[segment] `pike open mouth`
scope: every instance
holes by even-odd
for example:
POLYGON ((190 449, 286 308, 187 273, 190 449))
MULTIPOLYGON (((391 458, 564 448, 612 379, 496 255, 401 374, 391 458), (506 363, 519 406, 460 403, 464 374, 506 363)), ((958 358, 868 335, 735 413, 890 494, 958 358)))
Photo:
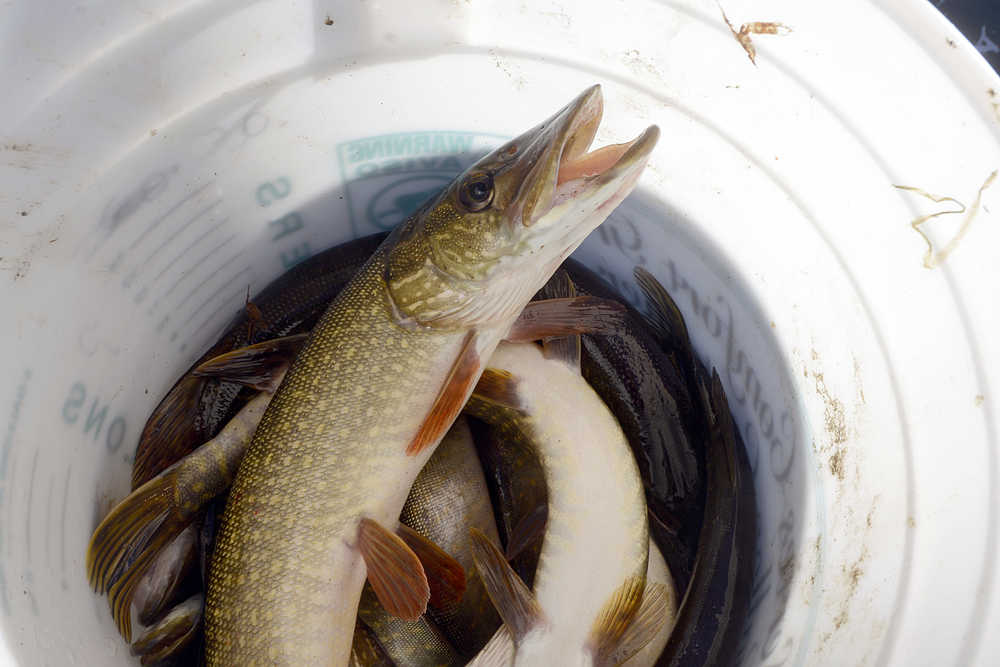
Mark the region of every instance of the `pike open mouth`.
POLYGON ((659 129, 652 125, 636 138, 628 142, 609 145, 589 151, 601 121, 603 109, 603 102, 600 87, 595 85, 586 95, 573 117, 561 153, 556 174, 555 204, 575 195, 581 187, 610 182, 631 167, 642 168, 659 135, 659 129))

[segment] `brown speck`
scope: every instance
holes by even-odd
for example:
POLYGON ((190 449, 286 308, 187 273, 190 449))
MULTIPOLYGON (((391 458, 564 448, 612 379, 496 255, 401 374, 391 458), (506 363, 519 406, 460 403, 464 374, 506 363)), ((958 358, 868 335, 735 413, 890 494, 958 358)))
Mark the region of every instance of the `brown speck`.
POLYGON ((23 210, 19 212, 20 216, 24 217, 28 215, 28 211, 24 210, 23 210))
POLYGON ((327 15, 324 21, 325 26, 330 26, 334 25, 334 20, 328 15, 327 15))
POLYGON ((774 320, 770 321, 770 326, 772 329, 776 328, 776 325, 774 321, 772 321, 774 320))
POLYGON ((957 44, 956 43, 953 39, 947 37, 946 42, 951 48, 957 48, 957 44))
POLYGON ((832 455, 829 460, 829 468, 831 473, 841 481, 844 481, 845 477, 844 458, 845 451, 841 449, 832 455))
POLYGON ((991 98, 998 96, 997 95, 997 93, 995 89, 991 88, 987 90, 988 94, 991 98))
POLYGON ((838 615, 834 620, 835 627, 838 631, 847 620, 847 615, 846 611, 841 611, 838 615))
MULTIPOLYGON (((847 428, 845 410, 842 402, 831 395, 826 387, 823 374, 818 372, 813 374, 815 381, 815 389, 817 393, 824 401, 825 406, 824 415, 825 429, 832 438, 833 444, 838 445, 847 441, 847 428)), ((833 467, 831 462, 831 472, 833 467)))
POLYGON ((150 130, 150 136, 155 136, 158 134, 158 130, 155 128, 154 128, 150 130))
POLYGON ((982 394, 977 394, 974 399, 974 406, 976 407, 980 407, 984 403, 985 399, 984 395, 982 394))
POLYGON ((752 64, 756 65, 756 50, 751 39, 750 35, 771 35, 786 34, 791 31, 791 28, 779 22, 752 22, 742 24, 738 32, 729 20, 720 4, 719 8, 724 20, 735 38, 741 45, 748 56, 752 64))
POLYGON ((3 144, 1 149, 8 150, 18 152, 26 152, 32 149, 32 145, 29 143, 20 144, 14 143, 9 144, 3 144))
POLYGON ((48 241, 49 244, 53 244, 57 242, 58 240, 58 238, 53 238, 48 241))
POLYGON ((911 528, 915 528, 916 524, 915 520, 913 516, 908 516, 907 521, 908 526, 911 528))

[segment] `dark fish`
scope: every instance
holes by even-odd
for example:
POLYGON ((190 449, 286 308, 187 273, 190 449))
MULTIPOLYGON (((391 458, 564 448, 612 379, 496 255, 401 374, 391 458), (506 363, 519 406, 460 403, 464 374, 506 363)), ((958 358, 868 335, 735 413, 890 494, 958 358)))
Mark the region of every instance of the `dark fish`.
POLYGON ((215 435, 253 394, 237 384, 195 377, 192 372, 201 363, 228 351, 265 340, 311 330, 324 310, 384 239, 386 234, 377 234, 347 242, 317 254, 289 270, 254 297, 251 308, 236 317, 224 335, 195 362, 171 389, 150 416, 142 432, 136 452, 132 478, 132 489, 138 487, 215 435))
MULTIPOLYGON (((642 477, 649 509, 651 535, 666 558, 678 589, 683 591, 687 585, 694 562, 704 505, 704 417, 700 404, 692 401, 685 375, 654 335, 644 317, 628 305, 624 323, 615 334, 582 336, 582 374, 617 418, 631 446, 642 477)), ((625 303, 625 299, 600 277, 577 261, 569 259, 563 265, 580 292, 625 303)), ((673 356, 694 358, 689 344, 686 349, 674 350, 673 356)))
POLYGON ((757 508, 752 472, 744 445, 733 423, 727 400, 718 374, 714 371, 709 381, 702 370, 701 392, 709 418, 709 433, 707 445, 707 479, 705 521, 699 541, 698 554, 690 584, 683 598, 677 620, 666 647, 657 664, 671 667, 736 664, 738 645, 743 635, 749 613, 757 531, 757 508))

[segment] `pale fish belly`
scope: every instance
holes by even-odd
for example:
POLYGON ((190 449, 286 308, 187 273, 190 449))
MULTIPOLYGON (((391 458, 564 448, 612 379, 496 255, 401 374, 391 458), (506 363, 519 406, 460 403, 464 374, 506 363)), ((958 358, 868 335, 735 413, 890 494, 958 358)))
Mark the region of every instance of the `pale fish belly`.
POLYGON ((537 449, 548 485, 549 501, 548 520, 535 580, 534 594, 548 622, 525 637, 517 649, 515 664, 569 664, 574 663, 589 664, 583 648, 599 611, 626 579, 646 572, 649 539, 644 496, 638 469, 618 422, 577 371, 560 361, 545 359, 538 346, 500 344, 489 364, 509 371, 518 380, 517 391, 527 414, 521 426, 537 449))

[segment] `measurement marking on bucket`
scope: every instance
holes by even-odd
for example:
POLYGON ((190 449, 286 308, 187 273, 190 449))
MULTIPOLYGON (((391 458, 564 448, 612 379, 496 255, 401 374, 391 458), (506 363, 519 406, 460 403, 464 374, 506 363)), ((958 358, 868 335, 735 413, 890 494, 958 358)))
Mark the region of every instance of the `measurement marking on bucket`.
POLYGON ((229 221, 230 217, 225 217, 218 221, 186 246, 167 263, 151 281, 153 283, 158 283, 163 276, 168 271, 182 258, 221 227, 229 221))
POLYGON ((201 219, 224 201, 220 198, 201 209, 159 243, 155 249, 150 252, 144 260, 131 272, 130 276, 125 279, 130 281, 128 287, 136 276, 152 264, 153 260, 160 256, 162 252, 192 225, 201 219))
MULTIPOLYGON (((155 310, 162 301, 170 296, 176 288, 200 266, 213 253, 225 246, 225 244, 236 238, 234 234, 208 252, 205 256, 201 257, 195 261, 187 268, 180 272, 178 276, 165 292, 156 297, 149 309, 148 313, 151 317, 155 310)), ((161 271, 161 275, 198 243, 219 228, 229 220, 229 217, 223 219, 182 251, 170 264, 161 271)), ((159 276, 151 282, 156 283, 159 276)))
POLYGON ((166 219, 188 202, 197 197, 209 187, 214 184, 214 180, 209 182, 189 193, 179 200, 164 213, 153 220, 146 228, 128 247, 129 252, 134 251, 145 239, 148 235, 166 219))
MULTIPOLYGON (((166 292, 155 298, 150 309, 155 309, 158 304, 169 297, 186 280, 191 277, 206 260, 237 237, 233 234, 194 261, 188 268, 184 269, 173 283, 168 287, 166 292)), ((201 285, 199 284, 194 287, 190 292, 179 301, 169 311, 174 312, 196 293, 201 285)), ((202 284, 206 281, 202 280, 202 284)))
MULTIPOLYGON (((226 304, 231 302, 244 295, 246 291, 246 286, 238 286, 236 290, 228 295, 221 303, 226 304)), ((192 327, 192 331, 196 332, 208 324, 209 321, 218 314, 219 309, 215 309, 201 320, 196 326, 192 327)), ((241 274, 249 271, 249 269, 245 269, 241 274)), ((233 281, 227 281, 226 286, 233 281)), ((240 274, 237 274, 233 279, 237 278, 240 274)), ((192 315, 193 320, 194 315, 192 315)))
MULTIPOLYGON (((170 339, 172 341, 176 340, 180 334, 180 330, 187 326, 198 314, 217 299, 217 297, 224 293, 225 289, 231 287, 233 282, 242 275, 250 271, 249 266, 245 268, 221 284, 219 288, 203 301, 178 327, 172 335, 170 339)), ((218 315, 219 308, 214 308, 198 325, 190 329, 191 332, 195 333, 203 327, 214 317, 218 315)), ((229 303, 245 293, 246 287, 241 285, 228 294, 222 303, 229 303)), ((182 351, 186 349, 186 341, 181 346, 182 351)), ((185 341, 189 337, 185 336, 185 341)))
POLYGON ((67 468, 64 486, 60 519, 60 556, 61 586, 63 590, 68 590, 68 583, 66 575, 66 519, 68 503, 70 483, 72 472, 72 466, 67 468))
POLYGON ((137 278, 144 270, 150 266, 152 261, 162 253, 164 249, 184 232, 189 227, 199 220, 205 215, 209 213, 217 206, 223 202, 221 198, 212 202, 198 211, 191 217, 170 233, 159 243, 155 249, 148 254, 145 260, 136 265, 122 280, 122 286, 127 289, 130 288, 137 278))
MULTIPOLYGON (((182 306, 190 301, 198 292, 205 285, 221 271, 226 268, 240 256, 240 252, 233 256, 221 264, 217 265, 211 273, 204 277, 181 298, 177 302, 171 309, 174 313, 182 306)), ((215 254, 236 238, 235 233, 222 241, 193 263, 190 269, 185 273, 185 277, 192 276, 198 268, 205 264, 215 254)))
POLYGON ((25 525, 24 540, 26 561, 31 563, 31 531, 34 487, 39 453, 40 450, 36 449, 33 455, 27 495, 25 515, 25 525))
POLYGON ((48 491, 46 495, 46 499, 45 520, 44 524, 45 528, 45 535, 44 546, 46 567, 50 572, 52 571, 51 542, 51 536, 54 526, 52 519, 52 508, 56 477, 53 474, 49 479, 48 491))

